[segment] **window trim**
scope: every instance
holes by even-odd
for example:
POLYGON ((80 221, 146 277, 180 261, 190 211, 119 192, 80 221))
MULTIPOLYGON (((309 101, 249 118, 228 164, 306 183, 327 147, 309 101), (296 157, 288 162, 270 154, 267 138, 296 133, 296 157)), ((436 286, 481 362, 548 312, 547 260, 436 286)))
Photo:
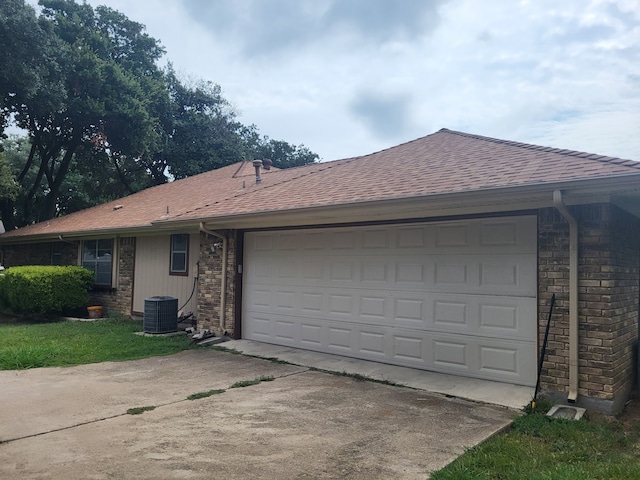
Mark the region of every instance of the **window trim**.
POLYGON ((179 234, 173 234, 170 236, 169 261, 169 275, 174 276, 189 276, 189 258, 190 242, 191 238, 189 233, 181 233, 179 234), (174 270, 173 266, 174 254, 185 254, 185 271, 179 270, 174 270), (174 238, 178 236, 186 236, 186 246, 184 251, 178 250, 174 250, 174 238))

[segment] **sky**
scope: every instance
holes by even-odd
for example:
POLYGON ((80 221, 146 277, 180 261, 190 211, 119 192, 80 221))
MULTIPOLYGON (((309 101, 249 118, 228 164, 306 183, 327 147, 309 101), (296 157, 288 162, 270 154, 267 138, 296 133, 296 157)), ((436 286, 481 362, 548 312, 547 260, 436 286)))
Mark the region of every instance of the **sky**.
POLYGON ((166 58, 184 78, 208 80, 221 85, 224 97, 232 103, 242 123, 256 125, 262 134, 297 145, 304 144, 326 161, 367 154, 433 133, 442 128, 503 139, 640 160, 640 0, 155 0, 87 0, 92 6, 106 5, 145 25, 148 33, 166 48, 166 58))

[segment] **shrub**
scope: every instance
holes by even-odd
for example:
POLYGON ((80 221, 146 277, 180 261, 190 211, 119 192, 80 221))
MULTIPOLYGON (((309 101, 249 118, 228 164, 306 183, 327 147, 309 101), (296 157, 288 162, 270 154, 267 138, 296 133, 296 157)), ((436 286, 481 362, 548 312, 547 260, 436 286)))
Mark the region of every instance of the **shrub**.
POLYGON ((21 266, 7 269, 0 277, 0 300, 4 306, 18 313, 25 314, 35 314, 60 313, 86 305, 89 299, 88 291, 93 284, 95 275, 91 270, 77 266, 21 266))

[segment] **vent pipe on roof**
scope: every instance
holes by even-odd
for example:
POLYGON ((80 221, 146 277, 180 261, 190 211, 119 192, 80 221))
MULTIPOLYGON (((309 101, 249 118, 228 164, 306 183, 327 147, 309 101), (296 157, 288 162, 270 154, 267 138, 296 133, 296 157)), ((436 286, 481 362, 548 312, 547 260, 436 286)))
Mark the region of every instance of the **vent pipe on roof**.
POLYGON ((576 402, 578 395, 578 383, 579 379, 578 360, 578 331, 579 327, 578 310, 578 225, 576 219, 569 211, 563 200, 562 191, 556 190, 553 194, 554 205, 569 224, 570 257, 569 262, 569 390, 567 400, 572 403, 576 402))
POLYGON ((264 170, 269 171, 272 165, 272 160, 268 159, 263 159, 262 161, 264 169, 264 170))
POLYGON ((261 182, 262 180, 261 174, 260 170, 263 165, 263 164, 262 160, 257 159, 253 161, 253 165, 255 168, 256 182, 257 184, 261 182))

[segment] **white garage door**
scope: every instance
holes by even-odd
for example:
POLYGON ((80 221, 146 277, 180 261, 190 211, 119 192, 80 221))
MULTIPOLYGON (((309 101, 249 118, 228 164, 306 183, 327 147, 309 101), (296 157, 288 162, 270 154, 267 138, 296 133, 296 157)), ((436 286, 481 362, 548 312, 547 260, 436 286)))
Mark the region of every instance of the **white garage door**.
POLYGON ((245 234, 242 336, 248 339, 411 367, 526 385, 534 385, 536 372, 536 217, 523 216, 420 224, 257 232, 245 234))

